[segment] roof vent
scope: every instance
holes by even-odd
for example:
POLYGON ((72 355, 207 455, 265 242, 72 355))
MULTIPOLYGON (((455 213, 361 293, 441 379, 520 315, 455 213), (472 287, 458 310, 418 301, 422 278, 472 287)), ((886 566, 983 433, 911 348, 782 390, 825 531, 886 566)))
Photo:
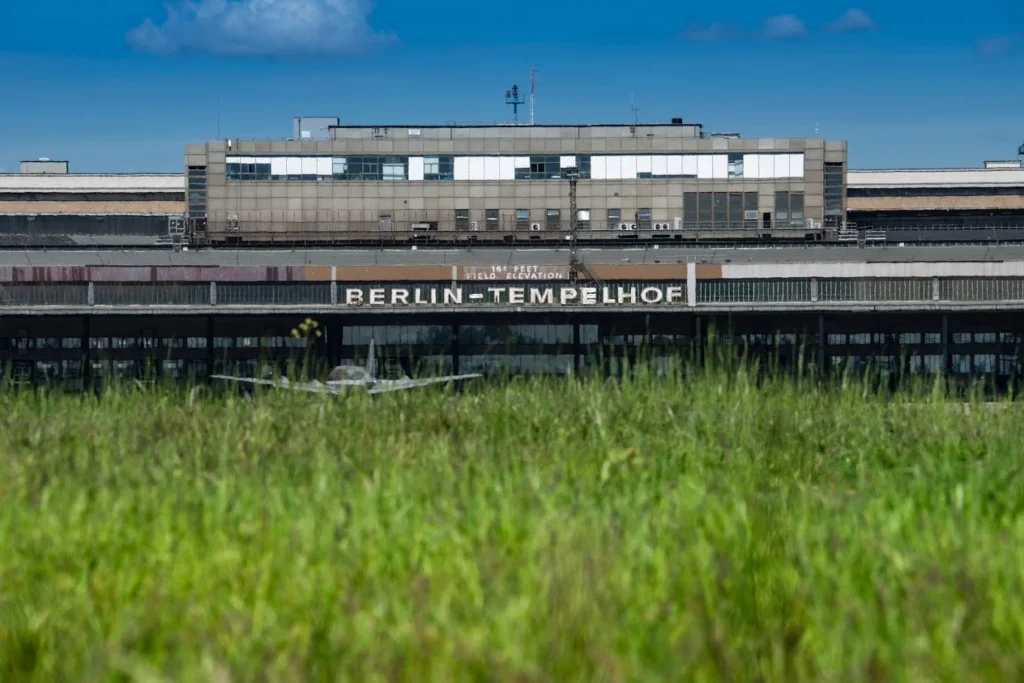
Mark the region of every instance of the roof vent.
POLYGON ((672 125, 682 125, 683 123, 683 118, 679 117, 673 117, 671 120, 672 125))

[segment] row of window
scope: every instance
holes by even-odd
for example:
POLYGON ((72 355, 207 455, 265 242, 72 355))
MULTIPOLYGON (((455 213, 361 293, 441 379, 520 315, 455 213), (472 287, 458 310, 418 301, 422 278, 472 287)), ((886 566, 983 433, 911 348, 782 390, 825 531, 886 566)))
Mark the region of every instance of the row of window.
POLYGON ((372 181, 478 181, 562 179, 568 177, 567 169, 574 169, 577 178, 599 180, 675 179, 804 179, 804 154, 778 153, 687 154, 533 155, 503 155, 471 156, 449 155, 417 156, 395 155, 226 157, 226 178, 232 181, 304 180, 372 181))
MULTIPOLYGON (((168 349, 205 349, 209 347, 206 336, 181 337, 90 337, 89 348, 93 350, 168 349)), ((309 344, 307 338, 276 335, 272 336, 245 336, 229 337, 219 336, 213 338, 213 348, 286 348, 303 349, 309 344)), ((38 337, 15 336, 8 338, 0 338, 0 348, 7 346, 13 350, 73 350, 82 348, 82 339, 78 337, 38 337)))

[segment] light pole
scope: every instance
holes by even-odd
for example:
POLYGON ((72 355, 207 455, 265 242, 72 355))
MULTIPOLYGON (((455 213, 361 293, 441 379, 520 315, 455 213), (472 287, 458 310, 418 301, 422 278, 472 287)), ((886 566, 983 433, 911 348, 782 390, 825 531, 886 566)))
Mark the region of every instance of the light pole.
POLYGON ((575 284, 582 265, 578 253, 577 182, 579 178, 579 170, 577 166, 570 166, 562 169, 565 178, 569 180, 570 218, 570 252, 569 277, 570 283, 575 284))

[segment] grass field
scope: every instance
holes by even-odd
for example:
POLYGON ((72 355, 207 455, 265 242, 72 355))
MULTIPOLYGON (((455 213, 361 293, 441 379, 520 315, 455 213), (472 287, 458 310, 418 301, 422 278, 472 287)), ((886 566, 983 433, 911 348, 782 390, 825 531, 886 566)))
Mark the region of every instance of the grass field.
POLYGON ((646 378, 607 384, 553 380, 478 388, 461 395, 435 390, 339 400, 305 395, 263 394, 255 401, 194 391, 114 391, 100 397, 0 394, 0 681, 505 680, 511 681, 806 680, 1021 680, 1024 675, 1024 475, 1024 422, 1016 406, 966 411, 935 393, 909 406, 851 385, 840 391, 786 378, 754 385, 746 374, 709 373, 686 382, 646 378))

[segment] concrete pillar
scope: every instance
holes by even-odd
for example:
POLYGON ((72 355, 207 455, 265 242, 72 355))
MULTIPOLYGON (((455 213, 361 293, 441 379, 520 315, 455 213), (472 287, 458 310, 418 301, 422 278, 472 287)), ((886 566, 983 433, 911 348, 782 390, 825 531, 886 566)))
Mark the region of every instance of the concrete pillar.
POLYGON ((95 305, 95 292, 94 283, 90 281, 87 285, 87 304, 90 306, 95 305))
POLYGON ((217 305, 217 283, 214 281, 210 281, 210 300, 209 302, 211 306, 217 305))
POLYGON ((827 338, 825 324, 825 319, 823 315, 819 313, 817 322, 818 330, 817 361, 819 374, 824 374, 826 369, 826 352, 827 338))
POLYGON ((330 285, 330 301, 331 305, 337 305, 338 301, 338 290, 336 277, 337 275, 337 266, 332 266, 332 277, 330 285))
POLYGON ((819 295, 818 278, 812 278, 810 284, 810 292, 811 302, 815 303, 819 301, 819 295))
POLYGON ((690 262, 687 266, 687 293, 688 307, 692 308, 696 308, 697 295, 696 265, 690 262))
POLYGON ((942 330, 941 334, 942 354, 942 372, 948 375, 951 371, 950 338, 948 314, 942 314, 942 330))
POLYGON ((932 297, 933 301, 940 301, 940 286, 938 277, 932 277, 932 297))

